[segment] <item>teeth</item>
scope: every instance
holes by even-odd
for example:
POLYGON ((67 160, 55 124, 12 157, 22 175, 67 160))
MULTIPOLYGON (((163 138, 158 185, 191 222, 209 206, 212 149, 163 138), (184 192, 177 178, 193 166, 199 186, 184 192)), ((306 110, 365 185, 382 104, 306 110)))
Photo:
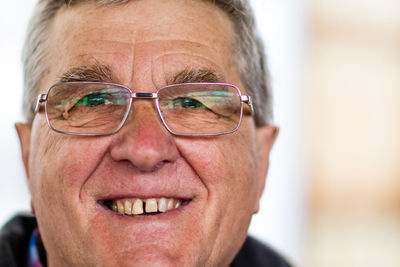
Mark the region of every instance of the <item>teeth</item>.
POLYGON ((112 204, 112 210, 116 212, 118 211, 118 209, 116 201, 113 201, 112 204))
POLYGON ((143 201, 140 199, 135 199, 134 203, 133 204, 133 210, 132 214, 135 215, 139 215, 144 213, 143 210, 143 201))
POLYGON ((125 214, 130 215, 132 215, 132 203, 128 200, 126 200, 124 206, 124 208, 125 214))
POLYGON ((173 205, 174 201, 175 200, 171 198, 168 200, 167 209, 168 210, 170 210, 174 208, 173 205))
POLYGON ((146 213, 148 213, 157 212, 158 210, 157 202, 156 199, 148 199, 146 202, 146 209, 145 207, 146 213))
POLYGON ((117 211, 122 214, 124 214, 124 206, 120 200, 117 200, 117 211))
POLYGON ((161 198, 159 201, 158 206, 158 210, 159 212, 163 212, 167 211, 167 199, 165 198, 161 198))
POLYGON ((165 212, 176 208, 180 207, 182 203, 182 200, 170 198, 162 198, 158 199, 152 198, 143 200, 138 198, 129 200, 127 199, 114 200, 112 201, 110 209, 121 214, 129 215, 130 216, 135 215, 139 215, 147 213, 165 212))

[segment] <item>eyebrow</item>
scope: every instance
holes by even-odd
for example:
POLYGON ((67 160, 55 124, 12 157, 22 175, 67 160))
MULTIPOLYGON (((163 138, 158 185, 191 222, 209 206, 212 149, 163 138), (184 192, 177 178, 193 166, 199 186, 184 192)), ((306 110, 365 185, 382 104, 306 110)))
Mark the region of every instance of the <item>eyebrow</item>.
POLYGON ((59 79, 60 82, 80 82, 84 81, 97 82, 113 82, 113 77, 111 69, 109 66, 100 64, 95 64, 93 65, 81 66, 73 67, 63 74, 61 76, 59 79))
MULTIPOLYGON (((112 71, 110 67, 106 65, 96 63, 92 65, 79 66, 73 67, 60 76, 59 81, 60 82, 113 82, 113 76, 112 71)), ((176 73, 169 79, 167 79, 169 85, 170 84, 190 83, 197 82, 220 82, 224 79, 211 69, 206 68, 198 69, 189 67, 181 71, 176 73)))
POLYGON ((186 69, 174 75, 173 77, 169 82, 169 84, 192 83, 190 82, 218 82, 222 81, 222 78, 218 75, 211 69, 200 69, 186 68, 186 69))

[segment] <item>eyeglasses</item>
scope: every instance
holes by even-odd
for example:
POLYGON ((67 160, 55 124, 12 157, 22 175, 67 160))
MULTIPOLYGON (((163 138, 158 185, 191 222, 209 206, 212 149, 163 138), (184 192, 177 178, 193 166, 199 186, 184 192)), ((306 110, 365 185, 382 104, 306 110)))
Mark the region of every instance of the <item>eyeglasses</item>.
POLYGON ((130 112, 136 111, 131 109, 134 99, 154 99, 157 110, 163 124, 171 134, 183 136, 207 136, 227 134, 235 132, 239 128, 243 114, 243 102, 250 107, 251 114, 253 110, 251 96, 241 95, 240 91, 236 86, 224 83, 189 83, 169 85, 158 89, 156 93, 138 93, 123 85, 113 83, 97 82, 67 82, 56 84, 49 88, 48 93, 39 95, 36 104, 35 113, 39 111, 40 105, 44 103, 47 122, 50 128, 55 131, 64 134, 93 136, 114 134, 119 131, 127 120, 130 112))

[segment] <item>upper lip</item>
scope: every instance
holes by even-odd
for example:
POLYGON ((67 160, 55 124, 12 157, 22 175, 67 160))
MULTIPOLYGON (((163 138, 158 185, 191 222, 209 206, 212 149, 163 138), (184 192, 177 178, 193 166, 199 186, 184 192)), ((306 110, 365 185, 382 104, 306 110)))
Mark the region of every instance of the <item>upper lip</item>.
POLYGON ((153 199, 166 198, 171 198, 183 200, 189 200, 193 199, 193 197, 185 196, 180 196, 176 194, 161 194, 157 193, 159 194, 146 195, 138 194, 113 194, 96 197, 99 201, 113 200, 124 199, 133 199, 137 198, 144 199, 148 199, 155 198, 153 199))
POLYGON ((109 191, 101 192, 94 196, 97 201, 115 200, 122 199, 132 199, 137 198, 144 199, 157 198, 155 199, 162 198, 171 198, 183 200, 191 200, 196 196, 192 193, 172 190, 168 190, 162 189, 158 190, 155 188, 148 188, 144 190, 135 189, 133 185, 130 190, 126 188, 121 188, 120 190, 116 189, 112 189, 109 191))
POLYGON ((135 198, 145 199, 154 198, 172 198, 184 200, 189 200, 196 197, 196 191, 195 186, 190 183, 183 182, 179 183, 166 181, 167 180, 162 181, 151 178, 145 181, 138 179, 134 179, 118 180, 113 183, 105 182, 99 184, 96 182, 96 186, 92 185, 89 187, 97 191, 92 192, 92 196, 97 200, 111 200, 135 198))

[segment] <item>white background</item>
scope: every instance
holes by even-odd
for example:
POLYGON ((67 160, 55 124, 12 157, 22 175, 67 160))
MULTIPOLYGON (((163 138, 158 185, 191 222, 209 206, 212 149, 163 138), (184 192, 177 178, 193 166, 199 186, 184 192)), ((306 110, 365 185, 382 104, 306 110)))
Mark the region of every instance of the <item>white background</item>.
MULTIPOLYGON (((271 245, 298 265, 302 265, 304 261, 302 248, 304 243, 306 220, 306 194, 307 182, 304 172, 304 156, 303 149, 306 145, 301 143, 305 121, 303 117, 303 111, 305 100, 303 84, 303 73, 306 32, 305 9, 303 0, 287 0, 283 1, 265 0, 252 0, 252 4, 257 18, 259 31, 265 41, 274 92, 274 101, 275 123, 282 130, 272 153, 270 171, 261 205, 261 210, 253 219, 250 229, 251 233, 271 245)), ((0 226, 4 223, 8 218, 18 211, 29 210, 29 195, 25 180, 24 168, 21 161, 17 136, 14 127, 14 122, 22 120, 21 106, 22 94, 22 79, 21 50, 26 28, 34 6, 35 0, 21 0, 17 1, 2 1, 0 10, 0 60, 1 89, 0 110, 1 139, 0 162, 1 175, 0 182, 0 226)))

